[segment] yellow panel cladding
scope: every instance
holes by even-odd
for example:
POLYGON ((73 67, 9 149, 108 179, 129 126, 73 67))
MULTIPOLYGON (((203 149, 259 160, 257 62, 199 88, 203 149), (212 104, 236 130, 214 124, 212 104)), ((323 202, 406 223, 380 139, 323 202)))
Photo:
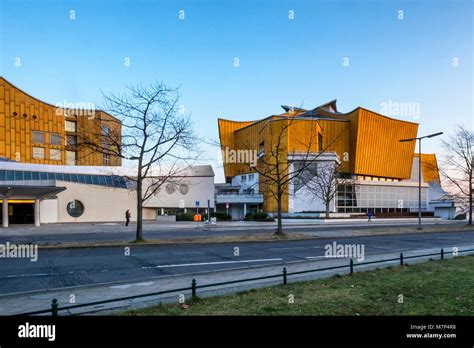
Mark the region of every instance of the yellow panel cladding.
POLYGON ((354 156, 351 156, 351 145, 350 122, 346 121, 318 120, 322 130, 323 140, 323 147, 324 151, 337 153, 341 161, 341 172, 351 172, 351 165, 354 161, 354 156))
POLYGON ((355 147, 352 151, 351 155, 355 155, 355 159, 354 174, 393 178, 406 179, 410 177, 415 142, 399 142, 400 139, 413 138, 417 136, 418 124, 410 122, 402 121, 383 116, 365 109, 359 108, 358 114, 352 117, 356 117, 357 124, 353 124, 356 135, 355 147))
MULTIPOLYGON (((276 197, 277 189, 276 181, 278 171, 282 175, 286 175, 288 166, 287 158, 288 156, 288 149, 290 138, 289 133, 293 132, 290 127, 288 118, 281 119, 274 116, 269 122, 261 126, 266 128, 260 130, 260 145, 263 141, 264 145, 265 161, 270 164, 270 168, 265 171, 267 174, 271 175, 274 179, 267 180, 260 175, 260 191, 265 197, 263 207, 264 211, 269 212, 277 212, 277 201, 276 197)), ((288 187, 285 187, 282 199, 282 212, 288 212, 288 187)))
MULTIPOLYGON (((85 129, 95 133, 101 132, 101 125, 113 123, 115 128, 121 131, 121 126, 114 117, 101 111, 88 110, 87 116, 68 117, 74 114, 69 109, 64 110, 50 104, 41 101, 29 95, 13 85, 2 77, 0 77, 0 157, 5 157, 16 161, 28 163, 66 165, 66 150, 65 141, 66 137, 65 124, 66 118, 77 121, 79 129, 85 129), (33 143, 33 131, 45 132, 45 143, 33 143), (44 148, 45 159, 33 158, 33 147, 44 148), (61 135, 62 145, 51 145, 51 138, 53 134, 61 135), (60 149, 61 153, 61 160, 55 160, 50 157, 50 150, 60 149)), ((104 164, 103 155, 99 153, 93 153, 89 150, 79 147, 77 165, 94 165, 99 166, 104 164)), ((111 156, 109 165, 119 166, 122 162, 120 158, 111 156)))
MULTIPOLYGON (((234 136, 234 132, 237 130, 252 124, 255 121, 238 122, 227 120, 222 119, 218 119, 219 136, 220 140, 221 149, 224 155, 225 149, 232 150, 237 150, 235 145, 234 136)), ((228 163, 223 155, 224 172, 226 177, 231 177, 237 175, 238 169, 235 163, 228 163)))
MULTIPOLYGON (((440 181, 438 164, 437 163, 437 159, 435 154, 421 154, 421 162, 423 178, 424 182, 435 182, 439 183, 440 181)), ((414 157, 419 157, 419 155, 415 153, 414 157)))

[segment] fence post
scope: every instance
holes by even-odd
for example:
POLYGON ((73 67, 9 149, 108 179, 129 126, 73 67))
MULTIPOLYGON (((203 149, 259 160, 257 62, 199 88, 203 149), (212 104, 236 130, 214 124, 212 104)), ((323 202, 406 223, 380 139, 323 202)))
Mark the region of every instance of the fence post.
POLYGON ((444 260, 444 248, 441 248, 441 260, 444 260))
POLYGON ((285 266, 283 269, 283 284, 285 284, 286 286, 287 282, 287 270, 285 266))
POLYGON ((191 284, 192 292, 192 296, 193 298, 196 297, 196 280, 194 279, 192 279, 192 286, 191 284))
POLYGON ((404 262, 403 257, 403 253, 400 253, 400 265, 403 266, 404 262))
POLYGON ((350 259, 350 274, 353 274, 353 259, 350 259))
POLYGON ((52 302, 51 306, 52 310, 52 316, 57 316, 58 314, 58 301, 57 299, 53 299, 52 302))

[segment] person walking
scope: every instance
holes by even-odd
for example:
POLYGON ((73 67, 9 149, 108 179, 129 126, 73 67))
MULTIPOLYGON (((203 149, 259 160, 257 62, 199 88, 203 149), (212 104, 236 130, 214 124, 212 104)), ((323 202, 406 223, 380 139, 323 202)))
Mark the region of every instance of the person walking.
POLYGON ((126 222, 125 226, 128 226, 130 222, 131 214, 129 210, 128 209, 125 213, 126 222))
POLYGON ((372 219, 371 221, 373 214, 371 210, 368 210, 368 214, 367 212, 368 218, 368 223, 372 223, 372 219))

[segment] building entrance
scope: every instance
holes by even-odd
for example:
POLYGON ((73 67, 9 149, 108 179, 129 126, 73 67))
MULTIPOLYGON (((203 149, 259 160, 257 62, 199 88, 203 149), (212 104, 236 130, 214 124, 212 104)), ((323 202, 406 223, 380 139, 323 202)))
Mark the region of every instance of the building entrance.
MULTIPOLYGON (((34 224, 34 202, 9 202, 8 210, 9 220, 9 224, 34 224)), ((3 217, 2 209, 0 209, 0 221, 2 221, 3 217)))

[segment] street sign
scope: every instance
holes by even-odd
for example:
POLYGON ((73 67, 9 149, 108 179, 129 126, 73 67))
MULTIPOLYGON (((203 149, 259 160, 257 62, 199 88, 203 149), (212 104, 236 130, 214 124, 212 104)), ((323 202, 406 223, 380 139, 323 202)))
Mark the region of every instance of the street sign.
POLYGON ((195 205, 198 206, 200 205, 200 202, 199 201, 195 201, 195 205))

